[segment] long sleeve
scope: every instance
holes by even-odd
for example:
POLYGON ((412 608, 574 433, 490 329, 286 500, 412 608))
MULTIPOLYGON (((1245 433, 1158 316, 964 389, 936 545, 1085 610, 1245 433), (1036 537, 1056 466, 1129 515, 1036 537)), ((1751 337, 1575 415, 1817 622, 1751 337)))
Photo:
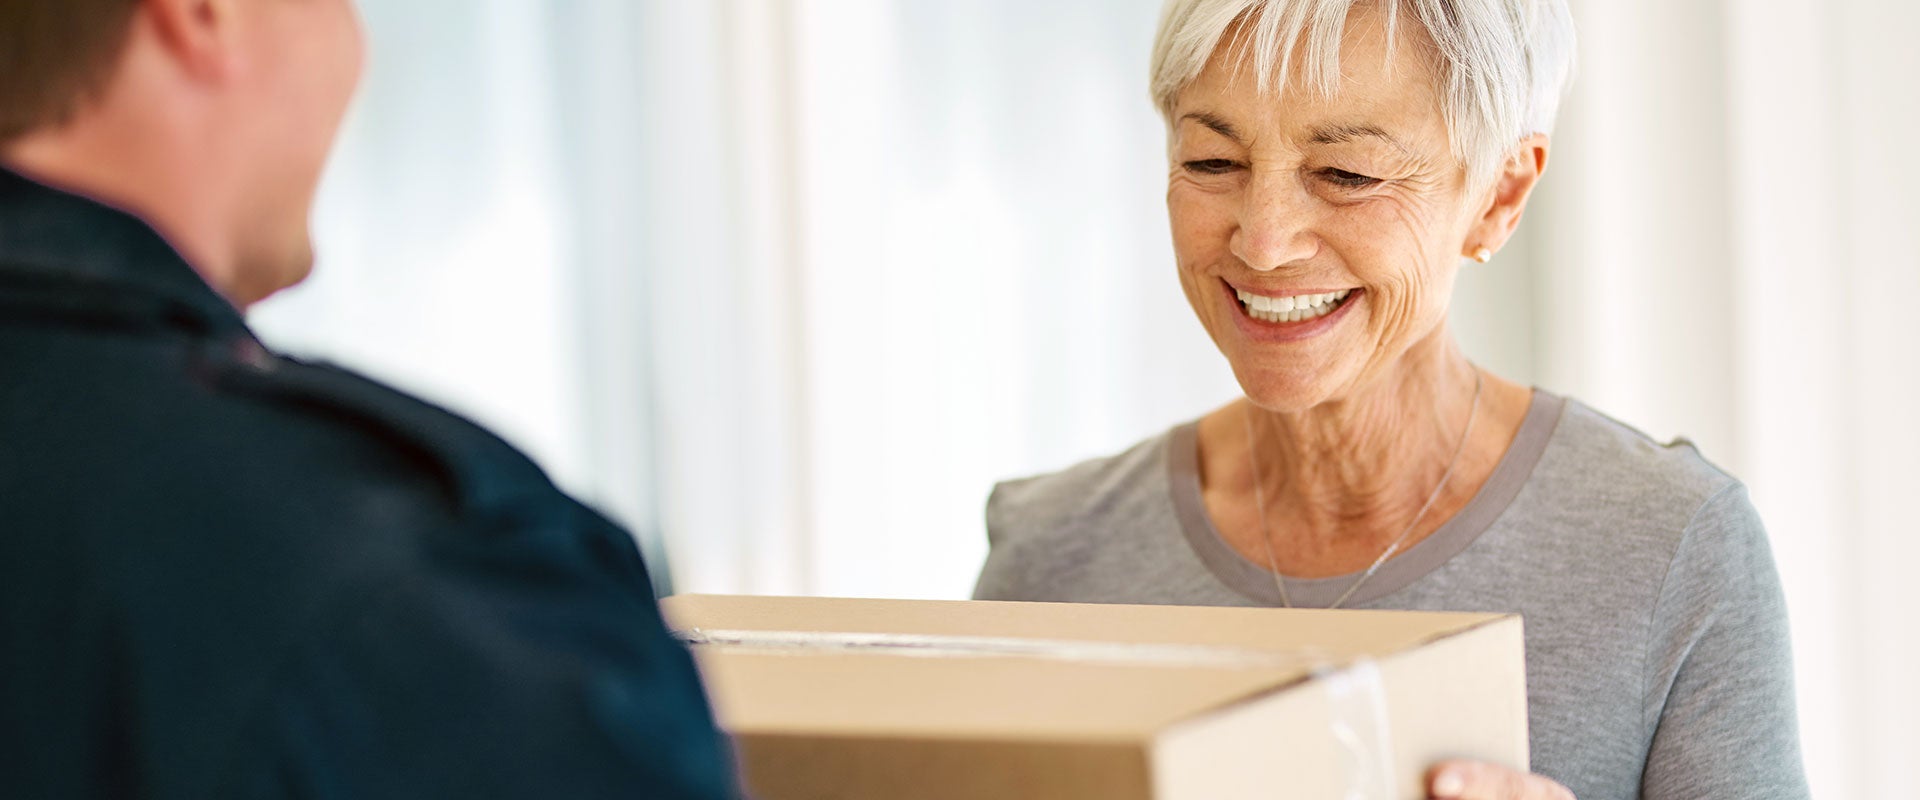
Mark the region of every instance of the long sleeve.
POLYGON ((232 797, 374 797, 646 797, 664 800, 721 800, 735 796, 734 771, 687 650, 668 636, 651 594, 639 555, 624 534, 608 530, 524 529, 481 544, 463 535, 453 552, 426 553, 419 567, 385 576, 340 605, 282 663, 236 750, 232 797))
POLYGON ((1002 486, 996 486, 988 499, 985 515, 989 544, 989 554, 978 577, 973 594, 974 600, 1031 600, 1023 578, 1023 565, 1014 545, 1009 542, 1012 526, 1007 518, 1007 511, 1003 504, 1002 486))
POLYGON ((1672 560, 1650 625, 1644 713, 1651 729, 1651 745, 1642 782, 1642 796, 1648 800, 1678 800, 1707 797, 1794 800, 1809 797, 1798 740, 1786 606, 1765 531, 1743 487, 1735 483, 1709 500, 1693 518, 1672 560))

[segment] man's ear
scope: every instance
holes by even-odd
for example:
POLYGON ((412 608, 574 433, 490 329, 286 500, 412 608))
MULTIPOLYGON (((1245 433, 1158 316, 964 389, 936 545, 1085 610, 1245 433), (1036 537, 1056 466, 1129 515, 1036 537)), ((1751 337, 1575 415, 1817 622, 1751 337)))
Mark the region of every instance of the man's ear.
POLYGON ((140 0, 136 25, 145 24, 156 34, 160 48, 179 65, 184 73, 197 80, 222 83, 232 78, 242 64, 237 0, 140 0))
POLYGON ((1471 258, 1490 255, 1503 247, 1517 227, 1533 190, 1537 185, 1547 166, 1550 143, 1548 135, 1536 133, 1520 142, 1504 163, 1489 189, 1487 198, 1462 247, 1462 255, 1471 258))

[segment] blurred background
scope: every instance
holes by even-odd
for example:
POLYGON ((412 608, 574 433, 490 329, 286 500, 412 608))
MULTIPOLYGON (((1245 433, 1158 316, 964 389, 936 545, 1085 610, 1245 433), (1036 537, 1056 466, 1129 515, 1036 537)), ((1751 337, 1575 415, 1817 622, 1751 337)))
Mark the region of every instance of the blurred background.
MULTIPOLYGON (((559 482, 634 528, 665 591, 965 598, 986 548, 980 508, 993 482, 1111 453, 1233 399, 1238 389, 1179 295, 1164 220, 1163 128, 1146 97, 1147 56, 1159 0, 363 0, 373 63, 317 212, 323 259, 315 279, 261 306, 252 320, 280 348, 356 366, 485 422, 533 454, 559 482)), ((1920 628, 1910 618, 1920 548, 1910 504, 1920 477, 1920 156, 1918 7, 1885 0, 1574 1, 1583 54, 1546 180, 1517 241, 1488 266, 1463 272, 1453 320, 1469 352, 1490 369, 1585 401, 1662 439, 1684 435, 1748 484, 1770 528, 1792 610, 1807 761, 1818 797, 1920 795, 1908 762, 1920 748, 1920 628)))

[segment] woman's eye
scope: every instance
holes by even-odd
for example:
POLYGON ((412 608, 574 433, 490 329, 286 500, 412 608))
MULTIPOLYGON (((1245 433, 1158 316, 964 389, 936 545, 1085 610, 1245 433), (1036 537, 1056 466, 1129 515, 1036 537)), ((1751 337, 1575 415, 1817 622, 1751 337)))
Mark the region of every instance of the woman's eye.
POLYGON ((1238 164, 1232 161, 1221 159, 1205 159, 1185 162, 1183 166, 1187 170, 1198 174, 1213 175, 1225 174, 1238 168, 1238 164))
POLYGON ((1351 188, 1361 188, 1380 183, 1379 179, 1344 170, 1330 168, 1321 171, 1321 176, 1329 182, 1342 187, 1351 188))

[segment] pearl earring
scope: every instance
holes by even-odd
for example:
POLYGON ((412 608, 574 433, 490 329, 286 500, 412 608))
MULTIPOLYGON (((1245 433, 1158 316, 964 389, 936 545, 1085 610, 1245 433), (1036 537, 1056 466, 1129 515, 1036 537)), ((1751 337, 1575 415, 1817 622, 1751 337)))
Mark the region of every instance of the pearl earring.
POLYGON ((1474 260, 1482 264, 1485 264, 1490 262, 1494 254, 1490 248, 1483 246, 1477 249, 1472 256, 1474 260))

